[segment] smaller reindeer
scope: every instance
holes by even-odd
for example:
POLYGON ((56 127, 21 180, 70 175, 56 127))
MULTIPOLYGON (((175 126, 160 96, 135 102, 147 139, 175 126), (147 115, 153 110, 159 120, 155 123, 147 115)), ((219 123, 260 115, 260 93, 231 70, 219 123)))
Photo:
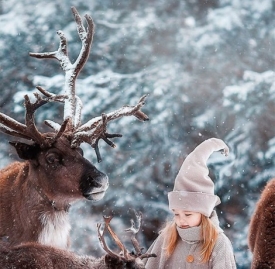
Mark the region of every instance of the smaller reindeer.
POLYGON ((275 268, 275 179, 273 179, 268 182, 263 191, 258 202, 257 203, 256 208, 251 220, 249 228, 249 232, 248 241, 249 247, 253 254, 251 269, 275 268))
POLYGON ((2 243, 0 243, 0 259, 1 269, 20 269, 24 268, 31 269, 43 268, 48 269, 62 269, 66 268, 79 269, 106 269, 110 268, 117 269, 144 269, 145 267, 141 259, 156 257, 156 254, 150 254, 142 253, 142 249, 135 237, 140 228, 141 214, 137 214, 138 222, 137 229, 132 219, 132 226, 128 229, 132 234, 131 240, 136 253, 128 251, 110 226, 111 217, 104 217, 105 224, 102 233, 101 228, 101 224, 98 224, 98 236, 103 248, 108 254, 98 259, 86 256, 78 256, 71 252, 35 243, 29 243, 14 247, 9 247, 2 243), (108 231, 121 251, 120 255, 109 249, 105 241, 104 234, 108 231))
POLYGON ((157 256, 154 254, 142 253, 142 249, 139 244, 136 238, 136 235, 140 229, 141 225, 141 213, 136 213, 137 221, 137 228, 133 220, 131 220, 132 226, 125 230, 132 233, 131 240, 134 247, 135 252, 129 252, 125 247, 113 230, 111 229, 110 224, 112 217, 104 217, 105 226, 102 233, 100 232, 101 224, 98 224, 98 233, 99 239, 103 248, 111 258, 113 258, 115 261, 119 260, 125 263, 126 268, 139 269, 144 269, 145 267, 141 259, 146 259, 157 256), (107 230, 108 231, 118 246, 121 250, 121 254, 117 254, 110 250, 105 241, 104 236, 107 230))

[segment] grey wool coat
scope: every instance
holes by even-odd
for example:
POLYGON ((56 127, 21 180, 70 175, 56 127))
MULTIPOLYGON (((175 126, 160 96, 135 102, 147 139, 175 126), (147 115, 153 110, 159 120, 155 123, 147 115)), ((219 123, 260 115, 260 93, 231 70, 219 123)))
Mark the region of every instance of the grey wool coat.
MULTIPOLYGON (((216 243, 213 250, 210 261, 207 263, 200 263, 200 252, 201 248, 200 233, 201 226, 185 229, 177 228, 180 238, 174 251, 169 258, 166 257, 164 247, 164 235, 160 234, 148 251, 150 253, 154 253, 158 256, 156 258, 152 258, 145 261, 145 268, 148 269, 214 269, 236 269, 236 265, 233 253, 233 249, 231 243, 227 237, 219 227, 219 235, 216 243), (191 263, 186 261, 188 255, 192 255, 194 259, 191 263)), ((218 221, 215 211, 212 215, 211 219, 215 225, 218 225, 218 221)))

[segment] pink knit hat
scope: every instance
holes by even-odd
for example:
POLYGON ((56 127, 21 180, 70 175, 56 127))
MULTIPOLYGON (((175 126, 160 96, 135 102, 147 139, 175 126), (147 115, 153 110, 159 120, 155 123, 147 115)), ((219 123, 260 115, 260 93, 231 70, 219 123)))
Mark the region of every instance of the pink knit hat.
POLYGON ((221 139, 212 138, 203 142, 194 149, 185 159, 175 180, 175 183, 173 191, 168 193, 169 207, 170 210, 175 209, 180 209, 188 211, 198 212, 208 217, 210 216, 215 206, 221 202, 219 197, 214 194, 214 183, 208 175, 209 171, 206 163, 211 154, 215 151, 223 150, 223 153, 227 156, 229 152, 229 148, 221 139))

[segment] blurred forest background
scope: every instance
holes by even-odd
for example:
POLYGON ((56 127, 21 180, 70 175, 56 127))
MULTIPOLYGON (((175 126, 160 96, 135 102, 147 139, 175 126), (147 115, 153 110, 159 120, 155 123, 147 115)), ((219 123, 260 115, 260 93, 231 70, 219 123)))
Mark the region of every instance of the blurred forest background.
MULTIPOLYGON (((40 0, 0 0, 0 79, 1 87, 0 110, 22 122, 24 118, 23 95, 35 92, 35 86, 40 85, 52 93, 59 93, 63 91, 64 75, 57 60, 39 60, 28 56, 29 52, 55 51, 60 45, 56 30, 62 30, 67 35, 70 58, 73 62, 78 55, 81 45, 70 7, 75 5, 82 17, 88 13, 94 20, 96 28, 91 54, 77 81, 77 93, 84 103, 83 122, 104 112, 110 112, 126 104, 134 105, 143 94, 149 94, 143 111, 149 115, 151 121, 143 123, 129 117, 112 122, 109 126, 109 132, 122 133, 124 137, 114 140, 118 148, 113 149, 103 143, 99 146, 104 161, 96 165, 96 155, 89 145, 84 145, 85 156, 109 176, 110 186, 104 199, 96 203, 80 202, 73 206, 70 214, 72 222, 72 249, 79 253, 92 254, 98 256, 103 253, 98 242, 96 224, 102 221, 102 215, 114 215, 113 226, 124 242, 130 246, 129 236, 123 231, 130 226, 130 219, 135 217, 133 210, 141 211, 143 215, 142 228, 138 236, 141 244, 148 248, 167 219, 171 218, 168 208, 167 192, 172 190, 175 177, 185 157, 202 141, 211 137, 222 138, 229 146, 232 154, 226 159, 216 153, 208 160, 212 178, 215 183, 216 191, 223 203, 216 208, 222 227, 233 243, 238 268, 249 268, 251 257, 247 244, 247 233, 249 221, 260 193, 267 181, 275 176, 275 1, 271 0, 115 0, 62 0, 58 1, 40 0)), ((36 120, 44 131, 43 119, 62 119, 62 107, 50 103, 36 112, 36 120)), ((1 134, 0 141, 1 168, 18 158, 7 142, 15 139, 1 134)))

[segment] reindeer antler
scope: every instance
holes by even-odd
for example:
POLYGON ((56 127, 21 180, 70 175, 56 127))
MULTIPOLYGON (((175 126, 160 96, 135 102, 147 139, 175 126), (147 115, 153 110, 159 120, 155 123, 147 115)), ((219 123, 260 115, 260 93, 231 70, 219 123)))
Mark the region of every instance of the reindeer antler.
POLYGON ((135 213, 137 221, 137 228, 133 219, 129 220, 131 221, 131 227, 125 230, 125 231, 130 232, 132 233, 131 240, 137 255, 140 256, 142 255, 142 249, 144 248, 141 248, 136 238, 136 236, 140 229, 141 225, 142 213, 140 212, 136 212, 135 210, 135 213))
MULTIPOLYGON (((60 41, 59 49, 55 52, 37 53, 30 53, 30 56, 38 58, 54 58, 58 60, 62 68, 65 72, 65 97, 66 95, 64 110, 64 120, 68 120, 70 124, 67 124, 66 131, 70 132, 71 142, 71 147, 78 147, 83 142, 90 144, 95 150, 97 157, 99 163, 102 160, 99 152, 98 143, 101 138, 103 140, 112 147, 116 145, 108 139, 123 136, 120 134, 111 134, 107 133, 107 123, 115 119, 125 116, 130 116, 132 115, 142 121, 146 121, 149 119, 147 115, 141 111, 141 108, 145 102, 146 95, 140 99, 137 105, 133 106, 125 106, 113 112, 106 114, 103 113, 101 117, 97 117, 92 119, 80 127, 82 103, 75 92, 75 82, 78 75, 88 58, 93 39, 94 29, 94 24, 92 18, 86 14, 85 17, 87 24, 87 30, 84 26, 80 16, 75 7, 72 7, 72 11, 74 15, 77 26, 77 30, 82 43, 82 49, 75 63, 71 63, 68 56, 66 37, 62 31, 58 31, 57 34, 59 35, 60 41)), ((51 127, 56 131, 59 131, 60 125, 51 121, 46 121, 47 125, 51 127)))
POLYGON ((72 148, 79 147, 81 143, 85 142, 91 145, 95 150, 99 163, 101 160, 98 145, 100 138, 113 148, 116 145, 109 139, 123 136, 120 134, 109 134, 107 131, 107 123, 124 116, 133 116, 142 121, 146 121, 149 119, 147 115, 141 111, 141 107, 144 105, 146 96, 141 97, 138 103, 134 106, 125 106, 107 114, 102 113, 101 117, 96 117, 90 120, 81 126, 81 119, 82 103, 80 99, 76 94, 75 87, 76 80, 79 73, 88 59, 92 43, 94 31, 94 24, 92 18, 88 15, 84 15, 88 27, 85 28, 81 18, 75 7, 71 7, 77 27, 78 34, 82 42, 82 46, 79 55, 74 63, 70 61, 67 48, 67 39, 62 31, 57 31, 60 41, 59 47, 57 51, 40 53, 29 53, 30 56, 41 59, 51 58, 56 59, 60 62, 61 67, 65 73, 64 95, 56 95, 48 92, 39 86, 37 88, 41 94, 34 93, 36 100, 33 104, 27 95, 25 98, 25 104, 26 110, 25 125, 18 122, 2 113, 0 113, 0 130, 10 135, 16 136, 34 141, 42 147, 50 146, 56 139, 62 135, 66 136, 70 140, 72 148), (55 135, 42 134, 36 129, 34 118, 34 114, 37 108, 51 101, 64 102, 64 112, 63 123, 59 124, 49 119, 44 122, 55 131, 55 135))
POLYGON ((87 29, 85 29, 80 16, 75 7, 72 7, 71 9, 76 21, 78 34, 82 42, 82 47, 79 55, 74 64, 71 62, 68 56, 67 44, 67 40, 63 32, 59 30, 57 33, 60 39, 60 44, 58 50, 53 52, 37 53, 29 53, 30 56, 43 59, 48 58, 54 58, 58 60, 62 68, 65 73, 65 95, 69 97, 65 100, 64 113, 64 121, 68 118, 71 120, 69 128, 73 129, 79 126, 80 122, 82 103, 80 99, 76 96, 75 89, 75 85, 76 79, 79 73, 82 69, 86 62, 89 56, 90 50, 92 43, 94 31, 94 24, 92 18, 87 14, 84 16, 86 20, 87 24, 87 29))
POLYGON ((105 223, 104 228, 102 233, 101 234, 100 227, 101 229, 101 224, 97 224, 98 230, 98 237, 103 249, 112 257, 122 261, 126 263, 133 263, 133 268, 140 269, 146 268, 141 260, 145 258, 157 257, 155 256, 157 255, 146 253, 142 254, 142 248, 140 248, 139 244, 136 238, 135 237, 139 230, 141 225, 141 217, 142 217, 141 213, 136 213, 136 215, 138 222, 137 228, 136 228, 133 220, 131 220, 132 226, 128 229, 125 230, 133 233, 131 240, 135 249, 136 253, 132 253, 128 252, 128 251, 115 233, 110 226, 110 224, 112 217, 103 217, 105 223), (114 240, 117 245, 121 250, 122 251, 122 255, 116 253, 111 250, 110 249, 107 245, 104 238, 104 233, 105 235, 106 231, 108 231, 114 240))
POLYGON ((59 95, 55 95, 50 93, 46 91, 41 87, 37 85, 37 89, 44 95, 37 94, 39 93, 34 93, 36 100, 34 103, 31 102, 29 96, 27 95, 24 96, 25 100, 24 104, 26 109, 25 118, 25 125, 0 112, 0 130, 5 133, 14 136, 34 141, 39 144, 42 148, 48 146, 58 137, 64 132, 66 125, 68 121, 64 121, 59 131, 55 137, 50 137, 46 135, 39 132, 36 127, 34 119, 34 114, 37 109, 43 105, 49 102, 55 102, 53 101, 62 102, 66 97, 59 95))
POLYGON ((107 144, 114 148, 115 144, 109 140, 109 138, 120 137, 123 135, 119 134, 111 134, 107 133, 106 129, 107 127, 107 123, 111 121, 119 118, 125 116, 130 116, 132 115, 142 121, 146 121, 149 120, 148 116, 141 111, 141 107, 145 104, 146 95, 144 95, 139 101, 137 105, 133 106, 125 106, 117 110, 107 114, 102 114, 102 116, 94 118, 78 128, 76 130, 73 134, 73 138, 71 143, 72 147, 77 147, 83 142, 90 144, 94 148, 97 155, 98 162, 100 162, 101 158, 98 147, 98 143, 100 139, 104 140, 107 144))

